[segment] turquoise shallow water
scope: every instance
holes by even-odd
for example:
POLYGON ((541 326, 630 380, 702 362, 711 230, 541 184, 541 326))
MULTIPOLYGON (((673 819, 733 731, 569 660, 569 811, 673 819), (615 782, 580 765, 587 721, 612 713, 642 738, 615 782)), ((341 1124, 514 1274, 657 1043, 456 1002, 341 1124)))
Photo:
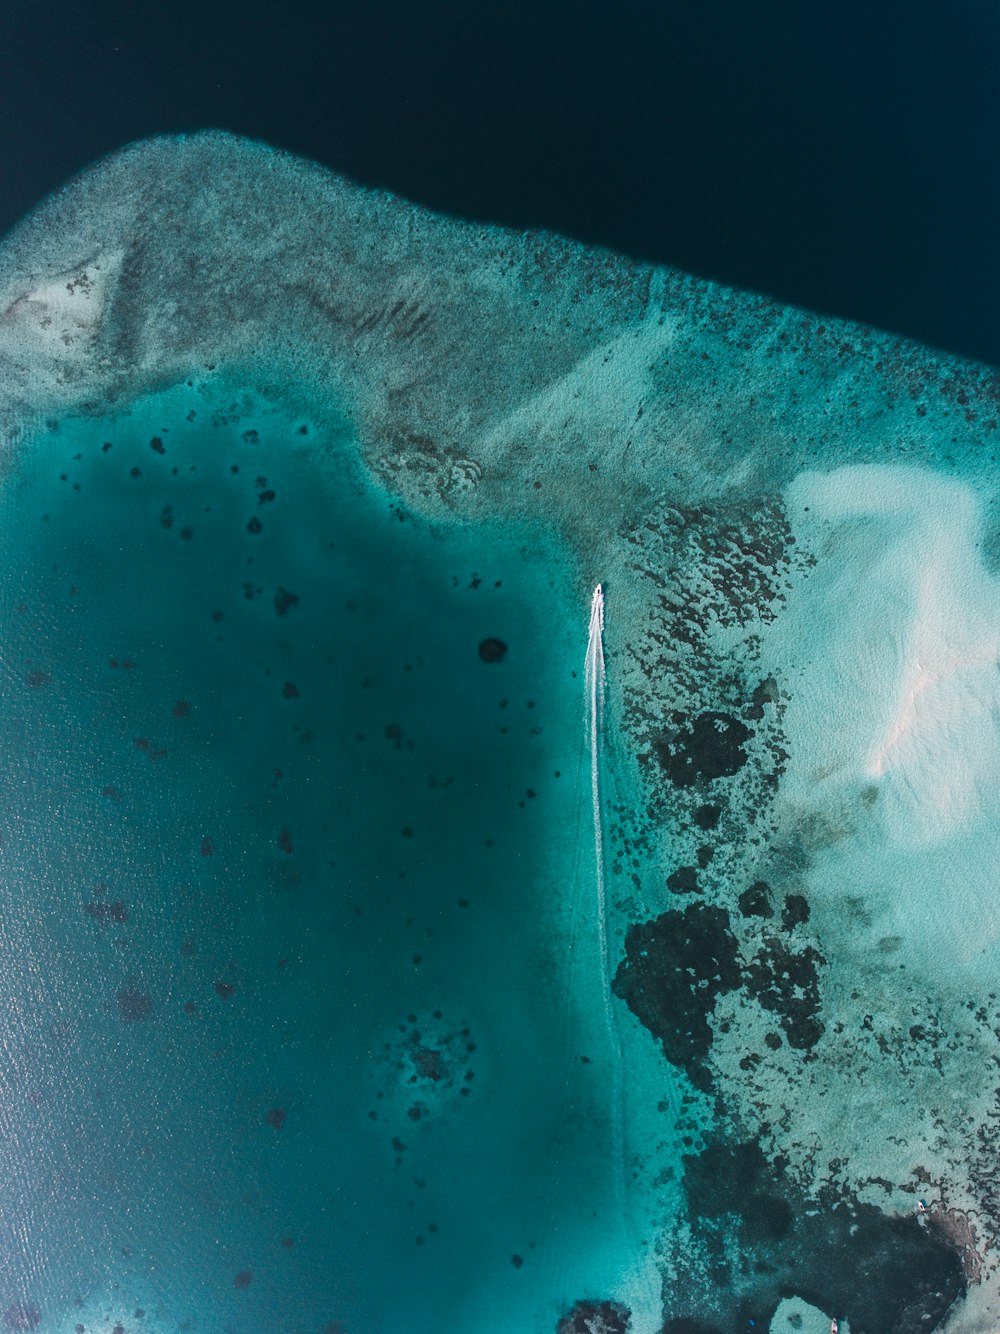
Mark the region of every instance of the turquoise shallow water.
POLYGON ((0 873, 9 1067, 0 1123, 9 1150, 0 1183, 0 1291, 43 1310, 46 1330, 143 1320, 147 1328, 403 1331, 549 1329, 574 1298, 613 1292, 630 1260, 615 1200, 610 1149, 609 1063, 593 911, 593 851, 582 692, 588 606, 569 560, 536 533, 493 525, 435 530, 362 482, 345 435, 208 376, 142 400, 121 417, 56 419, 41 431, 2 490, 3 845, 0 873))

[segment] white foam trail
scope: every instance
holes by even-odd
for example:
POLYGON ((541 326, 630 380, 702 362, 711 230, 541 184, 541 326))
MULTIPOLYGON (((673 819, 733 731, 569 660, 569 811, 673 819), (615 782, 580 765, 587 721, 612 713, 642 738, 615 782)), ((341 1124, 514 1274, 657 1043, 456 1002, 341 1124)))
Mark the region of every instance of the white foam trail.
POLYGON ((594 590, 592 598, 587 652, 585 666, 585 686, 587 702, 595 857, 596 907, 600 961, 600 978, 613 1075, 611 1115, 615 1184, 619 1207, 624 1208, 624 1146, 621 1050, 612 1007, 607 913, 603 850, 603 828, 600 787, 600 744, 603 725, 605 674, 605 663, 603 651, 604 607, 603 587, 599 583, 594 590))
POLYGON ((605 1000, 608 1022, 612 1020, 608 979, 609 966, 603 857, 603 835, 600 802, 599 747, 603 718, 605 667, 603 649, 604 603, 602 584, 595 588, 592 599, 585 671, 585 683, 588 705, 588 725, 591 765, 591 783, 596 866, 597 911, 603 987, 606 993, 605 1000))

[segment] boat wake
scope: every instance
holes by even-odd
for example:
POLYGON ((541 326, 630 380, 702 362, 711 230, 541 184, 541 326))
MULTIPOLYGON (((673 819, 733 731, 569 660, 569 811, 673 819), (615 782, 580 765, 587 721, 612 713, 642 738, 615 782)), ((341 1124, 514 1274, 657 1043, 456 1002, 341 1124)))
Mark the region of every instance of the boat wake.
POLYGON ((595 861, 596 915, 600 963, 600 980, 612 1071, 611 1125, 615 1186, 619 1206, 624 1210, 625 1153, 624 1148, 622 1054, 612 1006, 606 889, 604 871, 602 801, 601 795, 600 756, 604 717, 605 665, 603 648, 604 610, 603 586, 598 584, 592 595, 585 675, 595 861))

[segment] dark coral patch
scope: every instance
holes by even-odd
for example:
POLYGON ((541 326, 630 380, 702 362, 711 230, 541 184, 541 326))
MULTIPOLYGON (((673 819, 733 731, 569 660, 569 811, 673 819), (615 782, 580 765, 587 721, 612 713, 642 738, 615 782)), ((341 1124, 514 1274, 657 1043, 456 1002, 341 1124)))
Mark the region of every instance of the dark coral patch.
POLYGON ((220 979, 215 982, 214 989, 217 995, 222 999, 227 1000, 232 998, 235 994, 236 988, 227 981, 220 979))
POLYGON ((653 744, 654 752, 671 783, 680 788, 735 775, 748 760, 745 744, 753 737, 753 731, 737 718, 721 712, 708 711, 685 723, 672 735, 659 737, 653 744))
POLYGON ((507 646, 505 642, 495 637, 488 637, 480 642, 478 650, 480 659, 487 663, 493 663, 500 662, 504 657, 507 651, 507 646))
POLYGON ((737 943, 731 930, 728 912, 719 907, 693 904, 683 911, 666 912, 652 922, 630 925, 625 938, 625 954, 612 983, 614 993, 626 1003, 643 1025, 661 1041, 668 1061, 685 1069, 695 1086, 707 1091, 711 1083, 705 1063, 713 1038, 708 1020, 718 995, 737 989, 741 982, 737 943))
POLYGON ((292 592, 279 586, 274 597, 274 603, 276 614, 280 617, 286 616, 289 610, 295 607, 299 601, 299 597, 292 592))
POLYGON ((276 1131, 280 1131, 283 1127, 286 1119, 286 1113, 284 1109, 280 1107, 274 1107, 269 1109, 266 1115, 266 1121, 269 1126, 276 1131))
POLYGON ((249 1287, 252 1281, 253 1277, 252 1271, 245 1269, 238 1272, 235 1276, 233 1282, 234 1287, 238 1289, 245 1289, 249 1287))

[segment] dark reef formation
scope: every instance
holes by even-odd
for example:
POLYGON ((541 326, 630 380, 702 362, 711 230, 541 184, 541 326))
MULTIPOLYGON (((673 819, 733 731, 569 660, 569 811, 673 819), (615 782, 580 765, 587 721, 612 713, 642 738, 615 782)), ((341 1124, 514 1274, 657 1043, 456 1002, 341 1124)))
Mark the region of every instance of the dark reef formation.
MULTIPOLYGON (((707 1092, 713 1083, 707 1062, 713 1038, 710 1022, 718 996, 743 987, 746 997, 776 1015, 791 1048, 808 1051, 823 1034, 818 968, 826 961, 811 944, 797 948, 789 941, 769 934, 750 961, 744 964, 730 914, 722 907, 692 904, 682 911, 670 910, 652 921, 630 926, 626 935, 625 953, 613 981, 613 991, 661 1043, 668 1061, 684 1069, 695 1086, 707 1092)), ((761 916, 770 916, 766 885, 761 881, 750 889, 749 910, 761 916)), ((790 913, 786 905, 786 929, 808 917, 808 906, 800 895, 790 913)), ((750 1054, 745 1059, 760 1059, 750 1054)))
POLYGON ((787 1174, 780 1158, 770 1165, 756 1142, 733 1143, 720 1139, 685 1160, 684 1188, 696 1253, 690 1257, 682 1281, 665 1287, 664 1300, 668 1317, 662 1334, 734 1334, 754 1327, 766 1330, 782 1298, 797 1296, 826 1313, 848 1322, 852 1334, 916 1334, 938 1328, 967 1285, 960 1257, 947 1237, 915 1216, 890 1215, 826 1186, 816 1198, 806 1198, 787 1174))
POLYGON ((753 737, 753 731, 737 718, 727 713, 707 711, 689 720, 681 713, 674 716, 679 725, 676 731, 657 737, 653 742, 653 750, 671 783, 677 788, 686 788, 701 780, 707 781, 736 774, 747 761, 746 743, 753 737))
POLYGON ((768 935, 761 950, 743 971, 746 990, 764 1009, 776 1013, 790 1046, 799 1050, 807 1050, 814 1046, 825 1030, 818 1016, 820 1005, 818 966, 824 962, 823 956, 812 946, 806 946, 797 952, 785 941, 768 935))
POLYGON ((618 1302, 610 1300, 581 1300, 559 1320, 556 1334, 627 1334, 631 1326, 631 1314, 627 1307, 618 1302))
POLYGON ((742 983, 736 941, 730 929, 729 915, 722 908, 693 904, 681 912, 670 911, 650 922, 632 925, 626 934, 625 955, 612 982, 613 992, 627 1004, 643 1025, 661 1041, 670 1062, 682 1066, 696 1086, 707 1091, 711 1081, 705 1062, 713 1038, 708 1020, 719 994, 734 990, 742 983))

